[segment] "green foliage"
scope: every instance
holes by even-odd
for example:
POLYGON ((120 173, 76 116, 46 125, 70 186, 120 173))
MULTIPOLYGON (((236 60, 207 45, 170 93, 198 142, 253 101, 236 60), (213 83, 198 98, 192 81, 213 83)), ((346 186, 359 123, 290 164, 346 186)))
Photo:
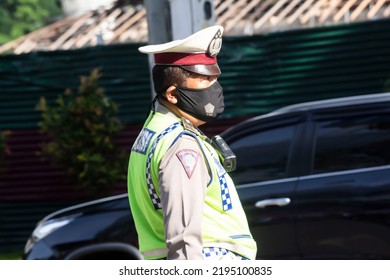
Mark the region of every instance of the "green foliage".
POLYGON ((50 19, 62 14, 61 8, 58 0, 2 0, 0 7, 0 44, 4 43, 33 31, 46 25, 46 22, 50 19))
POLYGON ((12 251, 10 252, 0 252, 0 260, 22 260, 22 258, 23 252, 16 251, 12 251))
POLYGON ((0 130, 0 172, 3 172, 5 167, 5 162, 4 157, 5 159, 5 155, 9 153, 9 149, 6 142, 8 135, 9 137, 10 132, 1 132, 0 130))
POLYGON ((43 155, 49 156, 57 166, 65 168, 76 185, 94 196, 109 195, 118 180, 125 179, 127 154, 117 146, 114 140, 116 135, 123 127, 121 121, 115 116, 118 109, 117 105, 109 100, 102 89, 97 86, 100 75, 99 71, 94 69, 88 77, 82 76, 78 94, 68 91, 56 98, 56 106, 50 106, 42 96, 36 108, 42 112, 42 119, 38 124, 42 132, 48 134, 51 140, 45 143, 43 147, 43 155))

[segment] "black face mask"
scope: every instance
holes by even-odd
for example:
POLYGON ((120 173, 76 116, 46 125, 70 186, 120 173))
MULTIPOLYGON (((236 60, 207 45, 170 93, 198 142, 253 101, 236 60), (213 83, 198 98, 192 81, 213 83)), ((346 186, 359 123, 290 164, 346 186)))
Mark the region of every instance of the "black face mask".
POLYGON ((198 119, 206 122, 214 119, 218 117, 224 110, 224 103, 223 90, 220 84, 216 81, 209 88, 199 89, 181 88, 176 85, 179 95, 177 107, 185 112, 198 119))

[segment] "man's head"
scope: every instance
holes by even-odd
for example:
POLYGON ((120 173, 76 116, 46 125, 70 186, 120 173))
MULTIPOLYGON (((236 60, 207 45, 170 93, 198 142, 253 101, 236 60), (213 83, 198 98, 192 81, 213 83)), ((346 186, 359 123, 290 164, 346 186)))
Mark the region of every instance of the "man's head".
POLYGON ((220 50, 222 43, 222 38, 223 28, 220 26, 213 26, 202 30, 184 39, 170 42, 164 44, 144 46, 138 49, 142 52, 154 55, 155 65, 152 72, 154 89, 158 96, 163 98, 163 104, 173 110, 177 114, 190 120, 196 126, 214 118, 223 111, 223 100, 222 89, 217 81, 217 77, 221 72, 216 57, 220 50))

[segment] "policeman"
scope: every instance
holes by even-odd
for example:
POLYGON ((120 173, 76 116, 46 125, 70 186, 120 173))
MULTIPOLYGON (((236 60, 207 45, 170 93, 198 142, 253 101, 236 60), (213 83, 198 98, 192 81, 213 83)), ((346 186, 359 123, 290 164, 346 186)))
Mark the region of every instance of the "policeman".
POLYGON ((219 26, 213 26, 202 30, 184 39, 157 45, 140 46, 139 52, 154 55, 155 65, 152 72, 154 88, 156 95, 151 111, 131 150, 128 169, 128 192, 131 209, 139 239, 139 248, 145 259, 187 259, 196 260, 209 258, 220 259, 254 259, 256 255, 256 244, 250 232, 245 214, 235 188, 234 184, 221 163, 221 153, 215 149, 208 138, 201 133, 197 127, 215 118, 224 111, 224 105, 222 88, 217 79, 221 72, 216 57, 221 48, 223 28, 219 26))

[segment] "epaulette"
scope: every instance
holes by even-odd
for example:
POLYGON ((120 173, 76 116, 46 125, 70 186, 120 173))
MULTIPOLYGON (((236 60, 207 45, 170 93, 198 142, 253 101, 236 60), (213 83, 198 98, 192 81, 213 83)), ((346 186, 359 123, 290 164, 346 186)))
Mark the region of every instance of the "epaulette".
POLYGON ((195 128, 189 120, 183 117, 182 116, 182 121, 184 129, 194 133, 197 135, 200 135, 201 134, 199 130, 195 128))

